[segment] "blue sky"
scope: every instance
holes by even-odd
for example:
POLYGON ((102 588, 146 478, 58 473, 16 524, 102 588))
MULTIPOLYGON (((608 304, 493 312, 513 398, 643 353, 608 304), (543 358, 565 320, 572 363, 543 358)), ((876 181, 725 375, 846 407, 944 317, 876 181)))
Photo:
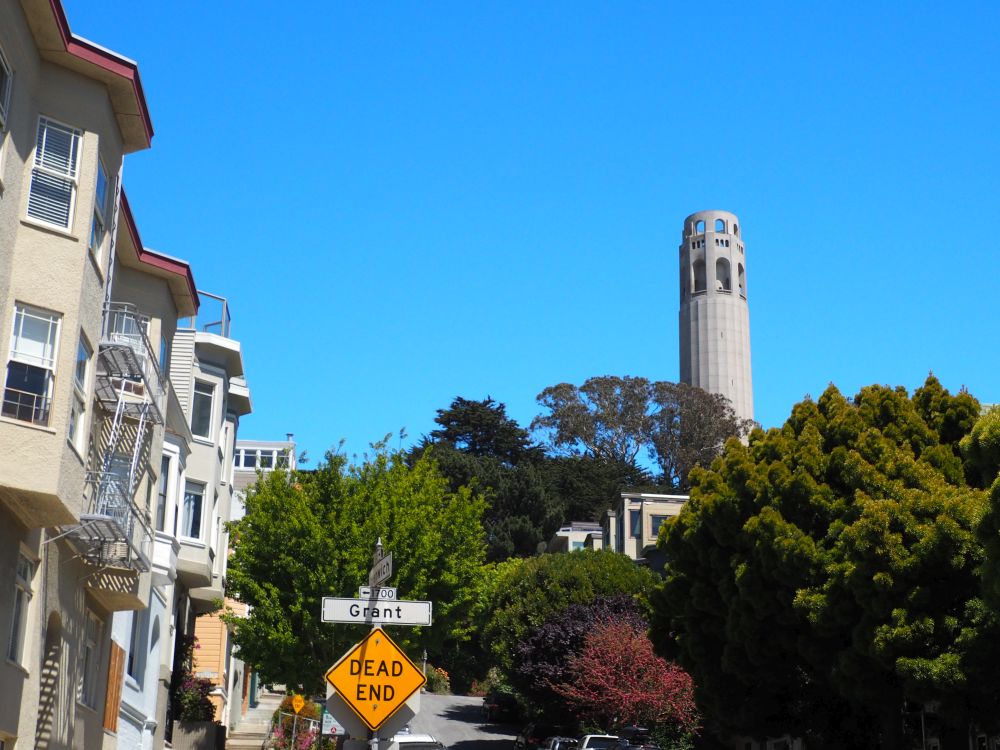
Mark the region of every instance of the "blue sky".
POLYGON ((256 410, 240 425, 242 438, 271 439, 292 431, 314 461, 343 437, 349 454, 404 426, 412 440, 433 428, 433 414, 457 396, 498 399, 525 426, 538 411, 534 397, 548 385, 607 373, 678 379, 678 245, 684 216, 717 207, 739 214, 746 246, 756 418, 766 427, 780 424, 804 394, 819 395, 831 381, 850 395, 870 382, 917 387, 932 369, 952 391, 964 385, 983 401, 1000 401, 997 228, 1000 224, 1000 48, 1000 4, 869 3, 699 4, 630 2, 156 3, 63 1, 73 31, 138 61, 156 132, 151 150, 128 157, 124 179, 145 245, 191 261, 199 288, 229 297, 256 410))

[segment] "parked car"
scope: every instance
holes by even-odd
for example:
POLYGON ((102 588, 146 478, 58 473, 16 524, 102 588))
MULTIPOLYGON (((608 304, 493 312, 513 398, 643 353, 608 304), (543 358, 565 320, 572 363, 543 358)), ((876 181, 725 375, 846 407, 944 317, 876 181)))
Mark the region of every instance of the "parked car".
POLYGON ((517 718, 519 711, 518 705, 514 696, 508 693, 500 693, 492 692, 483 697, 483 713, 486 721, 512 722, 517 718))
POLYGON ((564 735, 562 728, 554 724, 543 722, 533 722, 526 725, 515 738, 514 745, 515 750, 539 750, 546 738, 564 735))
POLYGON ((581 737, 578 742, 575 750, 616 750, 619 743, 620 739, 617 735, 589 734, 581 737))
POLYGON ((542 745, 540 750, 575 750, 579 741, 572 737, 554 736, 546 739, 542 745))
POLYGON ((620 729, 619 736, 618 750, 660 750, 654 741, 649 733, 648 729, 644 727, 631 726, 620 729))
POLYGON ((398 733, 392 737, 392 742, 397 746, 398 750, 448 750, 445 746, 433 736, 428 734, 415 734, 408 731, 398 733))

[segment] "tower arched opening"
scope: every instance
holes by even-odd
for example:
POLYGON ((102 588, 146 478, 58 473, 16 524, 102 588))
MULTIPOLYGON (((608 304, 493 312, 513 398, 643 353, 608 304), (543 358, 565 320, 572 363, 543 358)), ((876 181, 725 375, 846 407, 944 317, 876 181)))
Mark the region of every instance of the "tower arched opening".
POLYGON ((746 297, 746 292, 745 273, 744 266, 742 264, 738 264, 738 284, 739 292, 741 296, 746 297))
POLYGON ((725 221, 722 219, 716 219, 714 224, 716 232, 725 232, 726 230, 725 221))
POLYGON ((704 220, 698 220, 695 224, 695 233, 699 234, 704 233, 705 229, 705 224, 704 220))
POLYGON ((692 263, 692 271, 693 293, 696 294, 707 292, 706 265, 704 259, 699 258, 692 263))
POLYGON ((718 258, 716 262, 716 291, 731 292, 731 267, 728 259, 724 258, 718 258))

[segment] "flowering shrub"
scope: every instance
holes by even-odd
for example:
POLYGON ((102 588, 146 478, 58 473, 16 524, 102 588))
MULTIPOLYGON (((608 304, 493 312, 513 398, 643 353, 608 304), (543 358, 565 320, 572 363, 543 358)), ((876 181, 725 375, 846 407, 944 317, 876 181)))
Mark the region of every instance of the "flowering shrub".
POLYGON ((179 647, 173 671, 171 697, 173 717, 181 721, 212 721, 215 717, 215 709, 209 697, 214 685, 210 680, 195 677, 193 673, 193 651, 199 647, 195 636, 182 634, 179 638, 179 647))
POLYGON ((450 693, 450 678, 448 672, 439 667, 428 671, 426 676, 427 680, 426 688, 429 692, 438 693, 450 693))

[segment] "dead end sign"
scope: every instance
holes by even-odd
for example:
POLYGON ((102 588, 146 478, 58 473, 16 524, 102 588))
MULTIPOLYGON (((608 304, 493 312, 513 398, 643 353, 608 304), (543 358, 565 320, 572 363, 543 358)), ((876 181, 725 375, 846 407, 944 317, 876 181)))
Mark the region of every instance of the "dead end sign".
POLYGON ((376 628, 345 654, 325 675, 326 679, 341 697, 371 730, 376 730, 418 690, 425 684, 425 678, 421 671, 381 628, 376 628))

